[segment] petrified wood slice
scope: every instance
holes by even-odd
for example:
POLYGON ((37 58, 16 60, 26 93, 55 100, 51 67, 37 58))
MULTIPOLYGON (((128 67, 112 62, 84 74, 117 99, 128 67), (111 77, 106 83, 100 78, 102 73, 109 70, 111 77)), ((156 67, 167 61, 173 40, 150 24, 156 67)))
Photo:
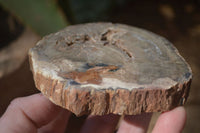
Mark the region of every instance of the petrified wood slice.
POLYGON ((70 26, 54 34, 50 34, 37 43, 37 45, 29 51, 30 62, 36 86, 39 90, 53 102, 73 112, 77 115, 89 114, 102 115, 111 113, 118 114, 124 114, 128 115, 139 114, 143 112, 150 112, 165 111, 184 104, 188 96, 192 75, 191 69, 185 61, 179 54, 176 48, 168 41, 162 37, 148 31, 137 28, 119 24, 103 23, 93 23, 80 25, 70 26))

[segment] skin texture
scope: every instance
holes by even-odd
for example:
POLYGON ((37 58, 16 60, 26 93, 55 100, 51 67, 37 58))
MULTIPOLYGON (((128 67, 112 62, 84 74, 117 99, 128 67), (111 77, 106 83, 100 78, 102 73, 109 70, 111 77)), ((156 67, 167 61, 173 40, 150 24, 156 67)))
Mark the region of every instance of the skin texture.
MULTIPOLYGON (((50 101, 40 94, 37 94, 26 97, 18 98, 12 101, 4 114, 0 119, 0 126, 1 132, 10 133, 43 133, 49 132, 64 133, 68 120, 70 116, 70 112, 57 106, 50 102, 50 101)), ((179 133, 183 130, 186 120, 186 110, 182 107, 178 107, 170 111, 162 113, 158 119, 156 124, 152 132, 155 133, 179 133)), ((86 120, 81 129, 81 133, 111 133, 115 131, 115 127, 117 126, 118 122, 120 116, 111 114, 107 115, 101 116, 89 116, 86 120)), ((117 133, 145 133, 148 127, 149 122, 151 118, 151 114, 144 114, 140 115, 130 116, 125 116, 119 125, 119 129, 118 129, 117 133)))

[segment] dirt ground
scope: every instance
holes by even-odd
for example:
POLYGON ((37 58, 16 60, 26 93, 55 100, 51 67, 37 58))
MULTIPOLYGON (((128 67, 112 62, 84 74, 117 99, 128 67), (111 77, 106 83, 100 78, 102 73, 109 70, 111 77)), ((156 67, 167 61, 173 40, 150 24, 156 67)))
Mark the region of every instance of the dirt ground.
MULTIPOLYGON (((197 1, 183 1, 182 3, 178 3, 178 1, 155 1, 131 1, 123 6, 115 10, 110 16, 109 21, 113 22, 122 23, 146 29, 165 37, 173 43, 177 48, 181 54, 186 60, 190 65, 193 71, 193 80, 192 84, 189 98, 185 107, 187 111, 187 122, 183 133, 187 133, 191 132, 195 133, 199 133, 200 129, 199 123, 200 121, 200 56, 200 17, 200 3, 197 1)), ((31 72, 29 68, 28 59, 26 59, 20 68, 8 75, 7 75, 0 79, 0 114, 4 114, 3 113, 10 102, 14 98, 28 95, 39 92, 35 88, 31 72)), ((85 116, 78 118, 74 117, 71 118, 71 125, 77 121, 81 124, 84 120, 85 116)), ((150 127, 150 130, 157 119, 158 113, 156 113, 153 117, 150 127)), ((69 130, 73 133, 77 132, 78 128, 76 126, 76 130, 71 128, 69 130)))

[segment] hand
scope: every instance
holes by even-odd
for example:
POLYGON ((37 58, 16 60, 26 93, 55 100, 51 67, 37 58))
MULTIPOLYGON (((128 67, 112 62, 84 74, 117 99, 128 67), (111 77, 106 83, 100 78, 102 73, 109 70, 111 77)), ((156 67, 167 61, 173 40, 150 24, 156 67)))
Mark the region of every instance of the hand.
MULTIPOLYGON (((64 133, 66 126, 70 116, 70 112, 57 106, 50 102, 50 101, 40 94, 37 94, 30 96, 16 99, 12 101, 8 108, 0 120, 0 128, 2 133, 42 133, 46 132, 59 133, 64 133)), ((161 114, 157 121, 152 133, 180 133, 184 126, 186 119, 186 113, 184 107, 178 107, 172 110, 161 114)), ((120 116, 111 114, 110 115, 100 116, 89 116, 83 126, 81 132, 84 133, 113 133, 118 122, 120 116)), ((130 132, 139 133, 143 133, 147 130, 149 122, 151 118, 151 114, 142 114, 144 115, 129 116, 125 116, 120 125, 119 126, 118 133, 132 133, 130 132)))

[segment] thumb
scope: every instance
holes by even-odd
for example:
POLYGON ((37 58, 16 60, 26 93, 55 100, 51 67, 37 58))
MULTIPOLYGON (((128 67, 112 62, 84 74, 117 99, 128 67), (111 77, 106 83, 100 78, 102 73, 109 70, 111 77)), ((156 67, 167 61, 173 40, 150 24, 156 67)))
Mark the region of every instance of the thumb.
POLYGON ((170 111, 162 113, 158 119, 154 128, 152 132, 153 133, 161 133, 159 132, 166 133, 181 133, 184 127, 186 120, 186 112, 184 108, 185 107, 176 107, 176 108, 170 111))
POLYGON ((9 133, 13 132, 18 133, 37 133, 37 129, 47 124, 51 121, 57 116, 58 116, 62 109, 59 107, 50 102, 50 101, 40 94, 36 94, 31 96, 20 98, 16 98, 18 99, 13 100, 0 120, 0 126, 1 132, 9 133))

